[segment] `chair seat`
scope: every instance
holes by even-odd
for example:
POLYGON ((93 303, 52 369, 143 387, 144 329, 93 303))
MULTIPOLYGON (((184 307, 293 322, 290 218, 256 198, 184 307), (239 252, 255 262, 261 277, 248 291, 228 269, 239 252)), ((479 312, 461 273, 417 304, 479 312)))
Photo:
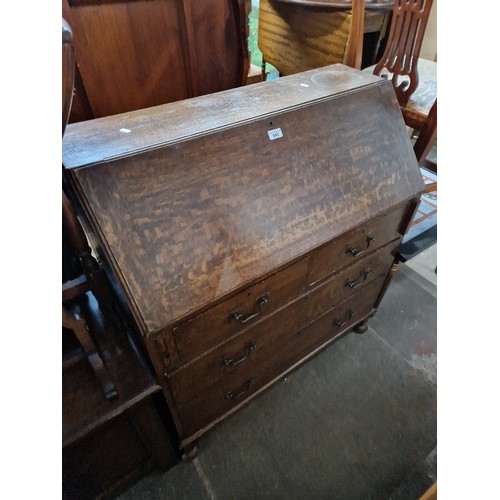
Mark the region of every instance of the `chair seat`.
MULTIPOLYGON (((419 77, 419 82, 416 90, 410 97, 406 109, 427 116, 437 96, 437 62, 419 58, 418 60, 417 69, 419 77)), ((375 65, 373 65, 363 69, 363 71, 373 73, 375 65)))
POLYGON ((419 58, 417 67, 419 76, 419 83, 415 91, 410 98, 406 108, 425 115, 427 116, 437 96, 437 62, 419 58))

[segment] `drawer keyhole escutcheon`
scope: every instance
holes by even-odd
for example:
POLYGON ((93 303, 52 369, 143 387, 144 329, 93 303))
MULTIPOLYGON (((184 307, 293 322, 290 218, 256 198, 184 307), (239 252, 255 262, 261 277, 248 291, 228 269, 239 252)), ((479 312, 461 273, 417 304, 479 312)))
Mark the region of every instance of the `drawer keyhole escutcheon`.
POLYGON ((244 389, 240 392, 236 393, 232 391, 226 393, 224 397, 228 400, 233 400, 238 398, 242 396, 247 393, 252 385, 253 385, 254 381, 253 377, 249 377, 251 378, 248 378, 244 385, 244 389))
POLYGON ((350 245, 348 247, 346 251, 346 253, 350 253, 353 257, 356 257, 364 254, 368 249, 370 245, 374 240, 375 242, 375 237, 369 234, 366 238, 366 245, 364 249, 360 250, 357 248, 350 245))
POLYGON ((351 309, 349 309, 349 311, 347 313, 347 320, 346 318, 343 322, 341 319, 336 319, 334 320, 334 324, 339 327, 343 327, 344 326, 352 319, 355 314, 355 311, 351 309))
POLYGON ((258 316, 261 312, 261 306, 269 301, 269 293, 265 292, 258 297, 253 308, 250 312, 246 314, 241 314, 240 310, 236 310, 230 313, 229 317, 238 321, 241 323, 245 323, 254 318, 258 316))
POLYGON ((346 286, 350 287, 351 289, 355 289, 360 287, 363 283, 372 273, 370 269, 365 269, 362 274, 362 277, 357 281, 348 280, 346 284, 346 286))
POLYGON ((256 342, 255 340, 251 340, 245 347, 245 352, 240 358, 235 360, 228 358, 225 356, 221 359, 221 363, 226 366, 235 366, 247 359, 250 354, 251 350, 255 349, 256 347, 256 342))

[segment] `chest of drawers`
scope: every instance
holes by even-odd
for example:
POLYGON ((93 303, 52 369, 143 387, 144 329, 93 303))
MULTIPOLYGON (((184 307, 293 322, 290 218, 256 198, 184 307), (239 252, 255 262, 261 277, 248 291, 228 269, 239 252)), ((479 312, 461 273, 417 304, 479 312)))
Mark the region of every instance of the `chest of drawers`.
POLYGON ((355 328, 361 331, 367 319, 374 313, 388 283, 396 250, 416 207, 424 184, 390 83, 338 64, 272 81, 120 115, 69 125, 63 143, 63 165, 140 331, 164 393, 178 433, 180 447, 187 451, 198 437, 330 343, 355 328))

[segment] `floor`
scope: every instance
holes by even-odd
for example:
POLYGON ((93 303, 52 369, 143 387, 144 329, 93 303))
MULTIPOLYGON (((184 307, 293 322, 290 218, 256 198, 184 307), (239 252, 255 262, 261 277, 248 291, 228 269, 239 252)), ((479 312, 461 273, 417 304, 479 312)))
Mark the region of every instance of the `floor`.
POLYGON ((437 253, 434 245, 400 267, 366 333, 362 335, 352 333, 332 345, 231 417, 214 428, 199 440, 200 453, 192 462, 179 464, 164 473, 152 473, 120 495, 119 500, 154 499, 253 499, 402 499, 417 499, 436 479, 437 378, 436 297, 437 275, 437 253))

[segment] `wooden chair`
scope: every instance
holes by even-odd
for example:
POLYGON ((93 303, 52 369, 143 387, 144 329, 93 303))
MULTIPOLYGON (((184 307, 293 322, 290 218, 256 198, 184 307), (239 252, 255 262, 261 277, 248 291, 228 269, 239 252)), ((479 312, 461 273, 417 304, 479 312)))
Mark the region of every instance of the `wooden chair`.
POLYGON ((419 58, 424 35, 432 5, 434 0, 395 0, 392 15, 391 25, 383 54, 377 64, 364 69, 382 77, 390 79, 392 83, 406 123, 409 127, 420 130, 437 96, 437 63, 419 58))
POLYGON ((263 73, 266 63, 272 64, 279 72, 281 77, 299 72, 336 63, 342 63, 358 69, 361 67, 365 16, 365 0, 353 0, 351 11, 347 8, 343 10, 336 6, 329 6, 327 2, 313 2, 302 0, 260 0, 258 27, 258 46, 263 55, 263 73))
MULTIPOLYGON (((393 86, 406 124, 411 131, 412 136, 416 138, 414 149, 418 164, 437 175, 437 163, 428 161, 427 155, 437 140, 437 62, 419 58, 421 48, 433 0, 394 0, 391 23, 383 55, 376 64, 363 70, 390 80, 393 86)), ((423 215, 418 210, 396 257, 403 263, 437 241, 437 224, 433 210, 423 215)), ((426 183, 426 195, 437 191, 437 180, 426 183)))
MULTIPOLYGON (((63 241, 62 328, 73 331, 81 347, 85 356, 93 369, 106 397, 111 398, 117 395, 116 387, 99 353, 90 333, 89 328, 78 299, 85 300, 87 292, 92 292, 96 298, 100 298, 102 302, 110 302, 109 292, 100 273, 100 267, 92 253, 83 229, 71 206, 70 202, 63 190, 62 195, 62 223, 63 241)), ((62 23, 62 132, 63 136, 69 118, 73 93, 74 77, 74 53, 72 43, 72 30, 63 18, 62 23)))

